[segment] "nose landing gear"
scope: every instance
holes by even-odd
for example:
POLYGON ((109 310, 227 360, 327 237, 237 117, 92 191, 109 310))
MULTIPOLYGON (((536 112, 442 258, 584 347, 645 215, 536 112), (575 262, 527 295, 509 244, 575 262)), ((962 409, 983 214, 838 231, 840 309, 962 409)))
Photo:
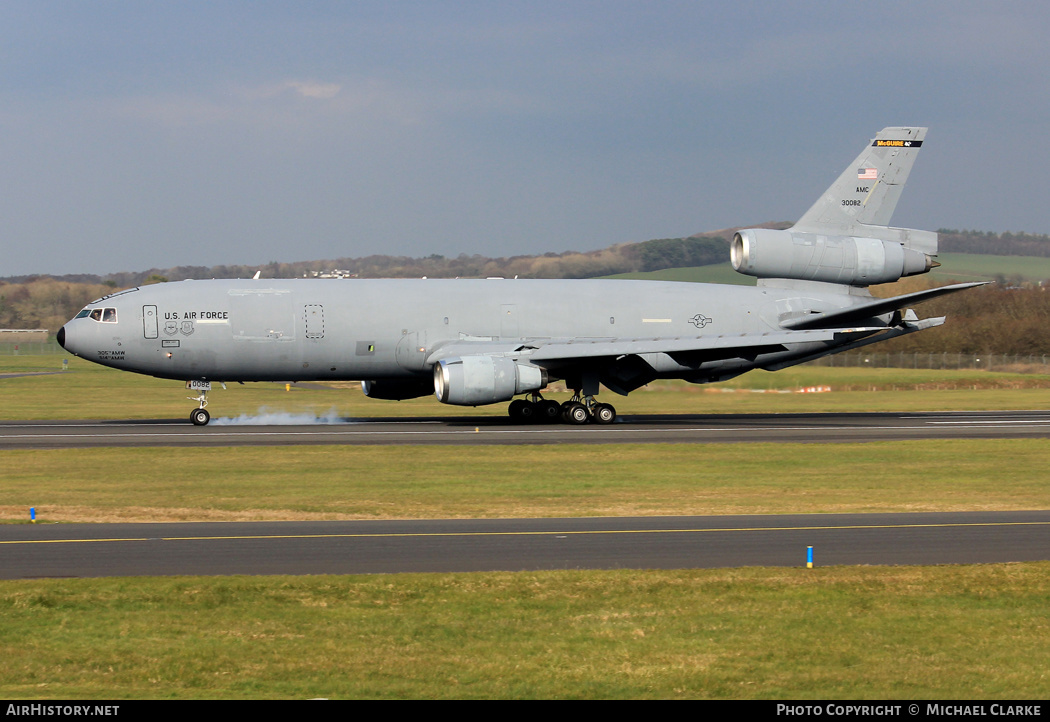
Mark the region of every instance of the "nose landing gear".
MULTIPOLYGON (((189 400, 198 402, 199 407, 191 412, 190 417, 191 423, 196 426, 204 426, 208 424, 210 420, 210 415, 206 408, 208 404, 207 398, 207 394, 211 389, 211 382, 203 381, 195 381, 191 380, 186 382, 186 388, 199 391, 199 395, 195 397, 187 397, 189 400)), ((225 388, 225 384, 221 385, 225 388)))
POLYGON ((190 417, 190 421, 196 426, 203 426, 207 425, 210 419, 210 415, 206 408, 208 403, 207 398, 208 389, 201 388, 198 397, 186 397, 190 400, 199 402, 199 407, 191 412, 190 417))

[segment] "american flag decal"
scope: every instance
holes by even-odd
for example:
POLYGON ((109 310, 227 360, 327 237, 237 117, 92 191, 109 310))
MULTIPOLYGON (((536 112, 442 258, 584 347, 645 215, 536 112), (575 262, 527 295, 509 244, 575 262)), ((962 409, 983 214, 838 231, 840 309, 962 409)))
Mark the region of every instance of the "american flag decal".
POLYGON ((878 178, 878 172, 877 168, 858 168, 858 180, 874 180, 878 178))

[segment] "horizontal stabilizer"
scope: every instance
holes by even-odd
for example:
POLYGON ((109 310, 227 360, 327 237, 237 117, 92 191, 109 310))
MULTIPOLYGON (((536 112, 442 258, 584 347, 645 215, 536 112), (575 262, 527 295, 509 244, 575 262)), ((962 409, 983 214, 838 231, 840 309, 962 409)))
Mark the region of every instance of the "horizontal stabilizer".
MULTIPOLYGON (((839 353, 854 350, 875 343, 888 340, 942 325, 945 321, 945 316, 914 321, 906 321, 903 325, 884 329, 883 333, 860 338, 835 348, 831 353, 839 353)), ((818 351, 805 356, 788 360, 784 360, 762 365, 761 368, 770 371, 775 371, 820 358, 830 353, 825 351, 818 351)))
POLYGON ((896 311, 920 302, 959 291, 984 285, 990 282, 970 282, 972 283, 955 284, 884 299, 874 299, 869 302, 834 311, 813 314, 784 321, 781 325, 785 328, 800 330, 839 327, 846 324, 861 322, 878 316, 896 311))

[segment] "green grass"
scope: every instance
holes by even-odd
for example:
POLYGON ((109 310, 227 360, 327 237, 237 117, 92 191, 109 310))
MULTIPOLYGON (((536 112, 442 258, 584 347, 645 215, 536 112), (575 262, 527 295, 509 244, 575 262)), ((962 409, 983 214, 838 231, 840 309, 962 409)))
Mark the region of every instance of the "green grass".
POLYGON ((815 445, 793 444, 723 444, 561 445, 546 447, 361 447, 356 446, 252 448, 140 449, 10 450, 3 453, 4 482, 0 490, 0 520, 25 521, 32 506, 41 521, 158 521, 187 520, 528 517, 987 510, 1050 508, 1050 488, 1044 470, 1050 467, 1050 444, 1040 440, 955 440, 815 445))
MULTIPOLYGON (((795 367, 774 373, 754 371, 725 383, 698 386, 679 382, 656 382, 623 398, 605 391, 601 398, 614 404, 620 414, 687 413, 736 413, 769 412, 965 410, 1022 408, 1050 409, 1050 375, 990 372, 983 370, 938 370, 795 367), (833 393, 809 394, 761 394, 753 391, 786 390, 829 385, 833 393)), ((0 379, 5 394, 0 419, 101 419, 186 418, 194 405, 182 383, 118 371, 71 357, 68 372, 0 379)), ((355 382, 293 385, 289 392, 283 383, 230 384, 226 390, 217 388, 209 396, 212 417, 251 415, 263 410, 324 415, 333 410, 342 417, 465 416, 506 416, 505 403, 476 408, 441 405, 432 396, 400 402, 366 399, 355 382)), ((62 369, 62 357, 44 356, 0 357, 0 373, 56 371, 62 369)), ((560 401, 569 398, 564 390, 551 395, 560 401)))
MULTIPOLYGON (((505 448, 361 447, 170 449, 8 450, 3 453, 4 482, 0 489, 0 520, 23 520, 31 506, 45 519, 59 521, 611 515, 773 513, 801 512, 1050 508, 1041 473, 1050 463, 1043 441, 926 441, 922 442, 830 445, 691 445, 592 447, 505 448)), ((1050 376, 967 370, 954 371, 797 367, 776 373, 756 372, 710 387, 661 381, 616 402, 621 414, 676 413, 830 412, 1050 408, 1050 376), (831 393, 755 393, 831 384, 831 393)), ((6 418, 184 418, 193 404, 180 384, 107 369, 74 358, 67 373, 4 380, 6 418)), ((311 385, 286 391, 280 384, 250 384, 213 392, 211 409, 215 417, 271 411, 325 413, 332 410, 345 417, 506 414, 502 404, 476 409, 444 406, 429 398, 403 402, 369 401, 353 383, 341 388, 311 385)), ((24 370, 53 369, 56 359, 44 356, 0 359, 0 374, 17 366, 24 370)))
MULTIPOLYGON (((1041 699, 1050 694, 1050 563, 945 567, 603 571, 422 575, 25 580, 0 582, 0 695, 15 699, 243 698, 526 698, 1041 699)), ((33 505, 42 521, 194 520, 701 514, 1050 508, 1050 446, 1043 440, 948 441, 830 445, 752 444, 502 447, 318 447, 300 448, 16 450, 1 451, 0 519, 23 522, 33 505)), ((943 372, 799 367, 775 374, 754 373, 712 388, 662 382, 616 402, 622 413, 1050 408, 1048 377, 980 371, 943 372), (817 394, 753 393, 827 383, 840 390, 817 394)), ((192 404, 180 384, 121 373, 73 359, 68 373, 6 380, 4 418, 184 418, 192 404)), ((370 401, 353 389, 250 384, 212 393, 212 410, 221 416, 255 412, 260 405, 288 411, 336 409, 345 416, 505 413, 503 406, 457 410, 428 399, 403 403, 370 401)), ((61 357, 0 357, 0 373, 60 368, 61 357)))
POLYGON ((223 698, 487 698, 1046 699, 1050 688, 1050 563, 962 567, 852 568, 569 572, 317 577, 120 579, 6 582, 0 585, 1 696, 20 699, 223 698))
POLYGON ((943 265, 931 271, 930 275, 935 279, 942 281, 952 280, 965 281, 996 280, 1001 277, 1009 281, 1018 280, 1033 282, 1039 282, 1050 278, 1050 258, 1041 257, 1001 256, 980 254, 942 253, 936 259, 943 265))

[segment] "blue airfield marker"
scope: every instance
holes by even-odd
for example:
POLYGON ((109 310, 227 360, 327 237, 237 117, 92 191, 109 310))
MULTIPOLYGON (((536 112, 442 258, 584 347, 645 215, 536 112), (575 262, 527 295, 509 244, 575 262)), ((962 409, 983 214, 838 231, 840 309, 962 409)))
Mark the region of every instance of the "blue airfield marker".
POLYGON ((812 569, 813 567, 813 546, 807 546, 807 568, 812 569))
POLYGON ((30 511, 31 523, 35 523, 35 507, 31 507, 30 511))

